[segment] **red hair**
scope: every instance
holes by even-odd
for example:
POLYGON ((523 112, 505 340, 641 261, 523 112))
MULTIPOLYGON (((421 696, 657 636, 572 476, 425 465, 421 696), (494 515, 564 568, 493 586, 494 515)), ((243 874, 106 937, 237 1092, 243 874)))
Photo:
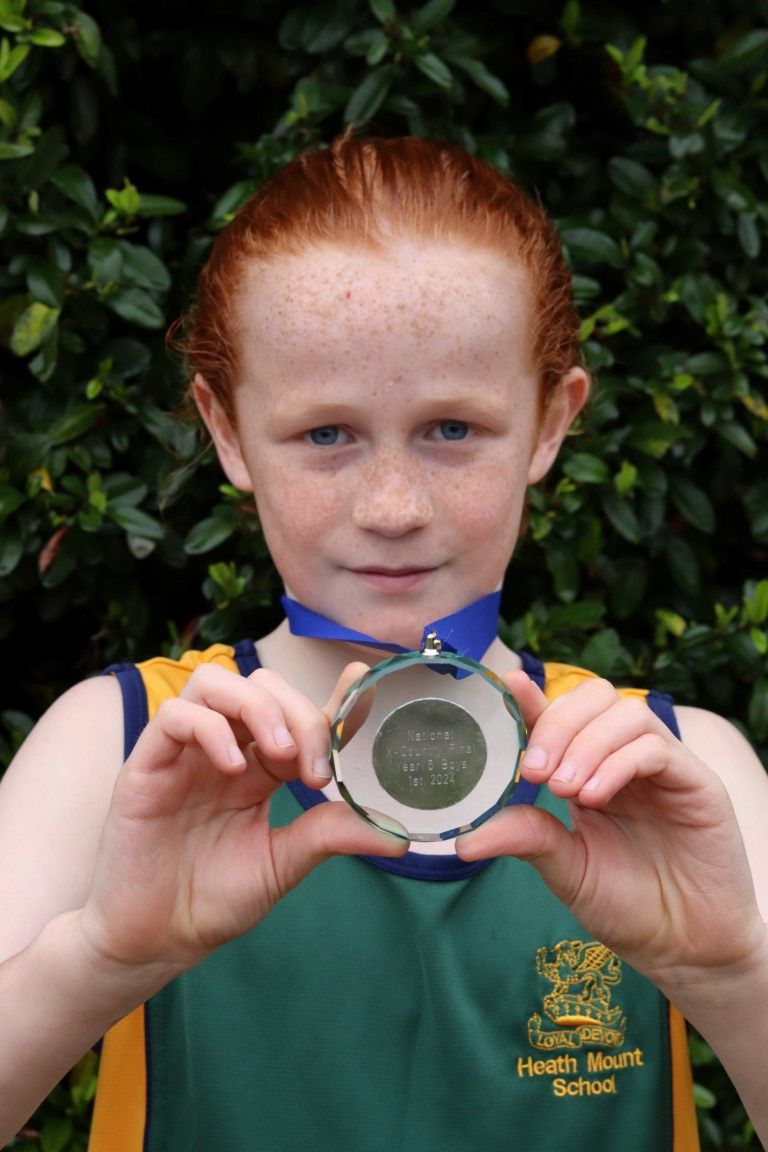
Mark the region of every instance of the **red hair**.
POLYGON ((182 343, 191 370, 201 374, 231 417, 233 384, 237 377, 238 343, 234 302, 251 260, 264 261, 324 244, 363 246, 375 251, 396 237, 418 237, 450 243, 467 243, 505 254, 529 272, 533 322, 531 354, 539 375, 544 402, 564 373, 580 362, 579 321, 572 304, 571 279, 556 232, 542 208, 531 202, 515 184, 460 147, 418 138, 358 138, 346 133, 325 149, 305 153, 279 171, 244 206, 218 236, 199 279, 196 304, 182 343))

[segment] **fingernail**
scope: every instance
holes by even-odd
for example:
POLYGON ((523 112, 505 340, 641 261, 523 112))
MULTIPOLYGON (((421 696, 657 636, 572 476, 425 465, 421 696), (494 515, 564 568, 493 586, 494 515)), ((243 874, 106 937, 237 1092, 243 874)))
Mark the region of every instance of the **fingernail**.
POLYGON ((372 809, 366 809, 367 817, 381 835, 388 840, 396 841, 401 845, 405 842, 410 842, 409 834, 404 825, 392 817, 372 809))
POLYGON ((245 758, 239 746, 235 743, 230 743, 227 748, 227 753, 229 761, 232 765, 241 765, 245 763, 245 758))
POLYGON ((276 744, 282 747, 288 747, 294 745, 294 739, 286 727, 278 727, 273 730, 273 737, 276 744))
POLYGON ((314 760, 312 768, 313 776, 318 779, 328 781, 332 778, 332 773, 326 756, 319 756, 314 760))
POLYGON ((547 766, 548 758, 546 751, 540 746, 536 745, 531 745, 526 750, 523 763, 526 768, 531 770, 538 771, 544 770, 547 766))
POLYGON ((572 781, 575 776, 575 769, 573 765, 567 762, 563 762, 554 774, 552 779, 561 782, 567 783, 572 781))

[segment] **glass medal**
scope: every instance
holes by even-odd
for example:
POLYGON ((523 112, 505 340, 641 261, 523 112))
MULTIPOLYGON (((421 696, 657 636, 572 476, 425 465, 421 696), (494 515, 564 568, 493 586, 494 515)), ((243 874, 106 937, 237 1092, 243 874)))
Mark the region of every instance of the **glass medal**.
POLYGON ((348 689, 331 723, 329 762, 341 796, 371 825, 407 840, 424 842, 450 839, 481 824, 508 802, 520 777, 520 764, 526 740, 525 726, 517 703, 498 675, 473 658, 444 650, 436 633, 429 633, 421 650, 399 654, 373 666, 348 689), (454 667, 471 674, 453 683, 446 695, 424 693, 423 665, 454 667), (383 715, 372 689, 380 680, 395 673, 400 678, 406 701, 383 715))

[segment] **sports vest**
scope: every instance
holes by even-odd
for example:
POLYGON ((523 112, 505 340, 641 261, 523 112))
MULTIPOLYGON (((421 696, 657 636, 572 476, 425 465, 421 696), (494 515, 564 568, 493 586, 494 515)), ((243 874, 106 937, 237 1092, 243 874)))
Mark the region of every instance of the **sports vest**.
MULTIPOLYGON (((399 861, 341 856, 322 864, 280 902, 263 922, 163 988, 153 999, 118 1023, 105 1037, 89 1152, 562 1152, 695 1152, 699 1150, 684 1021, 653 986, 582 929, 529 865, 514 858, 467 864, 455 858, 409 854, 399 861)), ((110 669, 122 683, 126 718, 126 753, 162 699, 178 694, 195 666, 208 661, 247 674, 258 666, 252 641, 110 669)), ((525 668, 552 699, 592 675, 587 671, 524 657, 525 668)), ((292 821, 308 803, 327 802, 307 788, 281 787, 272 800, 272 824, 292 821)), ((626 693, 640 696, 677 731, 670 699, 631 688, 626 693)), ((565 805, 543 788, 535 802, 567 820, 565 805)))

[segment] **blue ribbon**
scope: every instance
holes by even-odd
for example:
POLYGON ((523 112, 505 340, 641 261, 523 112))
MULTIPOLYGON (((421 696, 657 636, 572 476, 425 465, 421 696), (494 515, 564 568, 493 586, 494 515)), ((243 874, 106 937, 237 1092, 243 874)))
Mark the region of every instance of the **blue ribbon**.
MULTIPOLYGON (((497 635, 501 591, 499 590, 480 598, 454 613, 427 624, 423 630, 421 646, 423 647, 428 632, 435 632, 442 643, 443 651, 466 655, 476 660, 481 658, 497 635)), ((405 646, 377 639, 365 633, 351 629, 307 608, 299 602, 283 594, 281 601, 286 614, 291 632, 296 635, 324 639, 346 641, 382 649, 394 653, 405 653, 412 650, 405 646)), ((444 665, 432 668, 435 672, 448 673, 458 679, 472 674, 465 670, 444 665)))

